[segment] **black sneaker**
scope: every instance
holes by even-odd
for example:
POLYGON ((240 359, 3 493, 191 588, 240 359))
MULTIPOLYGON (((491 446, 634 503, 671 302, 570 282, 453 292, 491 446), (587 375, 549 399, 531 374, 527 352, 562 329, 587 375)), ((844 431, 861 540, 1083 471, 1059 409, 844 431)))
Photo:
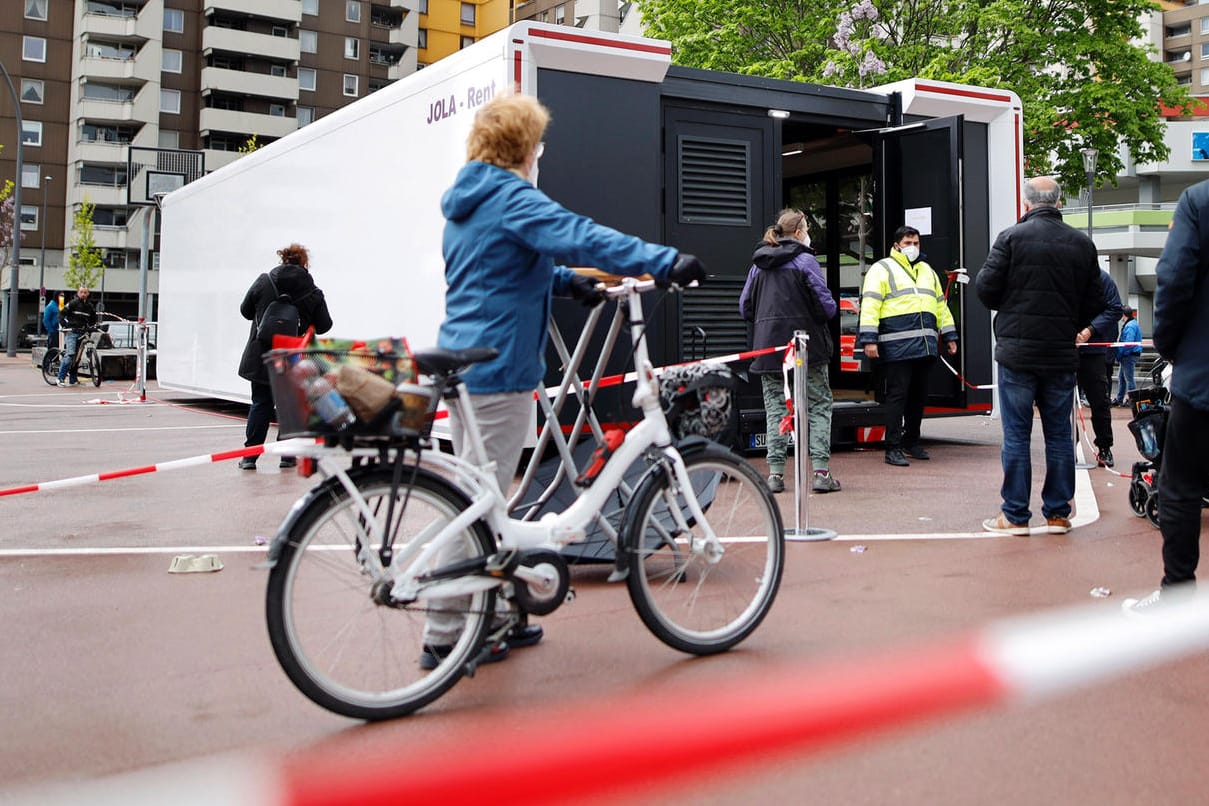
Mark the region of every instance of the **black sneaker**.
POLYGON ((1110 448, 1101 448, 1097 454, 1097 461, 1099 466, 1104 466, 1110 468, 1114 467, 1114 459, 1110 448))
POLYGON ((903 452, 908 457, 918 460, 930 460, 930 454, 925 449, 918 445, 915 445, 908 448, 905 448, 903 452))
POLYGON ((813 474, 812 491, 820 493, 827 493, 841 490, 841 484, 827 471, 817 471, 813 474))
POLYGON ((295 468, 297 463, 296 457, 285 456, 281 458, 279 464, 279 468, 295 468))
MULTIPOLYGON (((452 645, 425 645, 419 660, 419 665, 422 670, 429 671, 434 670, 452 649, 452 645)), ((493 663, 505 660, 509 656, 510 648, 507 642, 500 642, 489 647, 484 647, 475 659, 477 665, 493 663)))
POLYGON ((905 467, 909 466, 910 462, 906 459, 901 449, 886 450, 885 457, 885 462, 890 465, 894 466, 905 467))
POLYGON ((255 470, 257 461, 255 457, 242 457, 238 464, 238 469, 243 470, 255 470))
POLYGON ((782 493, 785 489, 783 478, 783 474, 776 473, 768 475, 767 484, 771 493, 782 493))

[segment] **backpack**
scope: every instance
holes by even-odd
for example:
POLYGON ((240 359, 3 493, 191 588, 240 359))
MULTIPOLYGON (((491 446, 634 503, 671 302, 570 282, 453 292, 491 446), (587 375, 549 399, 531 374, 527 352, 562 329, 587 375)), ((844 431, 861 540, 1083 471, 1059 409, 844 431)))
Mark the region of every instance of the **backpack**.
POLYGON ((288 294, 280 294, 270 275, 265 275, 273 289, 274 298, 265 309, 257 325, 256 339, 265 350, 272 349, 274 335, 297 337, 300 327, 300 312, 288 294))

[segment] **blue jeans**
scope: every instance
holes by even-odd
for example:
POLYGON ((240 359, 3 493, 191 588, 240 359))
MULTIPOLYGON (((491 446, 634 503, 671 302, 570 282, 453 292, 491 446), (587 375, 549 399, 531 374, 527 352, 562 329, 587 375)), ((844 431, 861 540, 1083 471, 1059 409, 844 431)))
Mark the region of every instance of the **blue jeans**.
POLYGON ((1137 353, 1129 355, 1120 355, 1118 359, 1119 363, 1118 389, 1114 399, 1118 404, 1124 402, 1127 392, 1136 389, 1135 371, 1139 356, 1137 353))
POLYGON ((62 382, 67 376, 70 369, 71 374, 70 382, 74 383, 78 382, 78 379, 74 362, 76 352, 80 336, 79 332, 72 330, 67 330, 65 340, 65 345, 61 359, 61 364, 57 379, 62 382))
POLYGON ((998 385, 1003 437, 1001 456, 1004 478, 1001 490, 1003 514, 1013 523, 1027 523, 1031 517, 1029 506, 1031 491, 1031 436, 1034 403, 1039 411, 1045 445, 1046 476, 1042 490, 1042 512, 1045 518, 1069 517, 1075 485, 1075 460, 1071 429, 1071 420, 1076 373, 1042 373, 1018 372, 1000 364, 998 385))

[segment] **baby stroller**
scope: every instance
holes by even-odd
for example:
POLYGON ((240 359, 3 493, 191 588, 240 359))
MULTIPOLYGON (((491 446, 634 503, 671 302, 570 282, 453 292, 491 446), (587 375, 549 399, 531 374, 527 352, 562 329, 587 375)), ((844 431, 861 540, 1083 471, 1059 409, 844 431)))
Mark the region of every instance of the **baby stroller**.
POLYGON ((1155 528, 1159 526, 1159 498, 1157 488, 1157 477, 1161 464, 1162 449, 1169 408, 1169 394, 1165 381, 1170 376, 1169 363, 1160 359, 1151 370, 1152 386, 1131 391, 1126 395, 1132 410, 1132 418, 1128 425, 1144 460, 1133 463, 1129 494, 1129 502, 1134 513, 1139 517, 1146 517, 1155 528))

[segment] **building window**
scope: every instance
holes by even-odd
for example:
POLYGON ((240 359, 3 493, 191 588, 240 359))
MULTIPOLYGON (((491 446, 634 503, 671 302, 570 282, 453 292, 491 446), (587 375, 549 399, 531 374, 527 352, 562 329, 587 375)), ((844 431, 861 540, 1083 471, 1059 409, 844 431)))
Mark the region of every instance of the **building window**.
POLYGON ((464 49, 474 44, 475 40, 474 36, 464 36, 464 35, 460 37, 460 48, 464 49))
POLYGON ((84 84, 80 95, 83 99, 102 101, 112 103, 129 103, 133 101, 137 93, 134 88, 94 81, 84 84))
POLYGON ((23 163, 21 184, 23 188, 35 188, 39 187, 40 181, 40 165, 37 164, 23 163))
POLYGON ((23 36, 23 60, 34 62, 46 62, 47 39, 41 37, 23 36))
POLYGON ((180 145, 180 131, 175 131, 161 129, 158 134, 158 148, 179 149, 180 145))
POLYGON ((343 79, 343 95, 350 97, 358 97, 358 92, 359 76, 350 74, 344 74, 343 79))
POLYGON ((1202 68, 1200 72, 1200 83, 1202 87, 1209 87, 1209 68, 1202 68))
POLYGON ((182 72, 183 58, 183 53, 179 50, 165 48, 162 52, 162 71, 165 72, 179 74, 182 72))
POLYGON ((284 117, 286 110, 285 105, 279 104, 269 104, 269 112, 270 116, 280 117, 284 117))
POLYGON ((1201 48, 1201 59, 1209 59, 1209 43, 1202 43, 1201 48))
POLYGON ((344 55, 346 59, 358 60, 359 56, 359 40, 354 37, 345 37, 345 44, 344 55))
POLYGON ((47 8, 48 4, 48 0, 25 0, 25 11, 24 16, 29 19, 44 20, 48 20, 48 13, 47 8))
POLYGON ((315 91, 316 87, 316 78, 317 74, 315 69, 309 68, 300 68, 298 70, 298 74, 299 90, 315 91))
POLYGON ((44 100, 44 81, 35 79, 22 79, 21 98, 22 103, 39 104, 43 104, 44 100))
POLYGON ((315 111, 313 107, 298 106, 296 109, 296 119, 300 128, 313 122, 315 118, 315 111))
POLYGON ((164 11, 164 20, 163 27, 164 31, 179 33, 183 33, 184 27, 184 15, 183 10, 177 9, 166 9, 164 11))
POLYGON ((419 28, 417 32, 417 47, 423 49, 427 48, 427 40, 428 30, 425 28, 419 28))
POLYGON ((318 15, 318 0, 302 0, 301 7, 302 14, 314 15, 318 15))
POLYGON ((301 52, 306 53, 317 53, 317 32, 308 30, 300 30, 299 35, 301 52))
POLYGON ((346 5, 346 20, 350 22, 361 22, 361 2, 358 0, 347 0, 346 5))
POLYGON ((38 229, 38 207, 34 205, 22 205, 20 217, 21 218, 20 227, 21 231, 34 231, 38 229))
POLYGON ((270 65, 270 75, 277 77, 287 77, 287 68, 283 65, 270 65))
POLYGON ((463 25, 474 25, 476 17, 476 7, 473 3, 462 2, 461 7, 460 20, 463 25))
POLYGON ((22 144, 25 146, 38 147, 42 145, 43 135, 43 126, 42 122, 23 119, 22 124, 22 144))
POLYGON ((181 110, 181 93, 179 90, 161 89, 160 93, 161 97, 160 102, 160 111, 164 113, 175 114, 179 114, 181 110))
POLYGON ((284 26, 272 26, 271 31, 271 35, 275 37, 282 38, 288 37, 289 29, 284 26))
POLYGON ((1203 17, 1200 21, 1200 30, 1201 34, 1209 34, 1209 17, 1203 17))
POLYGON ((555 22, 558 24, 563 24, 565 21, 565 6, 559 5, 555 10, 555 22))

